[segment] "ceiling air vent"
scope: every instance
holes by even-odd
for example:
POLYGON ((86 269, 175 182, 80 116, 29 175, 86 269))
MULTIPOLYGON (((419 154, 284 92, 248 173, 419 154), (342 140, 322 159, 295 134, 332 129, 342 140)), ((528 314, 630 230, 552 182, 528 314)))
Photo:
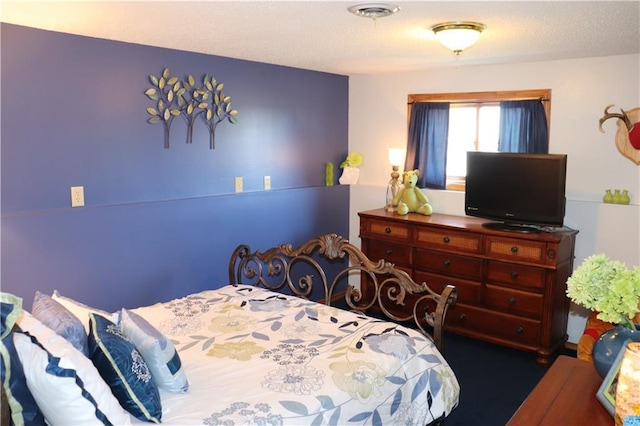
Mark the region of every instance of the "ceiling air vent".
POLYGON ((366 4, 360 4, 352 6, 348 8, 349 12, 357 16, 374 19, 385 17, 396 13, 401 9, 397 6, 392 4, 382 3, 368 3, 366 4))

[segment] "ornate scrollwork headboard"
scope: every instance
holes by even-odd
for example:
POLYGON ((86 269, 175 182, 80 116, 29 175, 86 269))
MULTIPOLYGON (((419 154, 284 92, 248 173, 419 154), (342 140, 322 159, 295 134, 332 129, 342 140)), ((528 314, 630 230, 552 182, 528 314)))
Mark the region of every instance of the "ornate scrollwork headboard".
POLYGON ((424 334, 432 339, 440 351, 444 350, 442 337, 444 321, 448 307, 456 302, 457 292, 454 286, 449 285, 439 294, 431 290, 426 283, 418 284, 404 271, 384 260, 372 261, 358 248, 337 234, 326 234, 310 240, 295 248, 290 244, 283 244, 265 251, 252 251, 248 245, 239 245, 232 254, 229 265, 229 284, 247 284, 257 286, 307 299, 313 299, 331 306, 343 307, 359 313, 382 313, 393 321, 401 323, 410 322, 424 334), (348 283, 354 279, 367 286, 367 300, 359 289, 348 283), (406 306, 407 302, 414 306, 406 306))

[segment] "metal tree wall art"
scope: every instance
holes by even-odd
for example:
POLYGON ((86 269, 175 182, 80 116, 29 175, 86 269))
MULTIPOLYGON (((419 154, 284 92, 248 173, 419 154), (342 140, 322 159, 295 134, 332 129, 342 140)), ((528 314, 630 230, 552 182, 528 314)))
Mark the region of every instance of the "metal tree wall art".
POLYGON ((147 121, 152 124, 163 123, 165 132, 165 148, 170 148, 170 129, 174 118, 181 115, 187 122, 187 134, 186 143, 191 144, 193 137, 193 127, 199 116, 210 131, 210 149, 215 149, 215 131, 218 124, 225 120, 233 124, 237 123, 237 117, 238 111, 231 108, 231 97, 223 93, 224 83, 218 83, 214 76, 205 75, 202 80, 203 87, 197 87, 193 75, 188 75, 185 80, 179 81, 177 77, 171 77, 169 69, 165 67, 160 78, 151 75, 150 80, 153 86, 145 91, 145 95, 155 102, 155 107, 147 107, 147 111, 151 116, 147 121))
POLYGON ((150 80, 154 87, 148 89, 144 92, 150 99, 156 101, 156 107, 149 107, 145 110, 152 116, 148 120, 149 123, 154 124, 162 122, 164 124, 165 148, 169 148, 170 144, 170 128, 174 118, 181 114, 180 109, 172 107, 176 98, 176 93, 181 90, 181 85, 177 77, 170 77, 169 69, 165 68, 160 78, 150 74, 150 80))

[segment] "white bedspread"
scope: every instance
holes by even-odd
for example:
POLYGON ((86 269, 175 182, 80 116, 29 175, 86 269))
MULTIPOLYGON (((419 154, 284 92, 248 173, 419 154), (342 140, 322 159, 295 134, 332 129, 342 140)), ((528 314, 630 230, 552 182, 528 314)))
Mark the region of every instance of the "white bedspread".
POLYGON ((187 394, 172 394, 161 391, 163 410, 162 422, 169 425, 234 425, 257 424, 268 425, 291 424, 376 425, 407 424, 424 425, 451 412, 458 402, 459 385, 453 372, 431 341, 412 329, 308 301, 249 286, 226 286, 218 290, 206 291, 166 303, 134 309, 174 342, 189 380, 190 388, 187 394))

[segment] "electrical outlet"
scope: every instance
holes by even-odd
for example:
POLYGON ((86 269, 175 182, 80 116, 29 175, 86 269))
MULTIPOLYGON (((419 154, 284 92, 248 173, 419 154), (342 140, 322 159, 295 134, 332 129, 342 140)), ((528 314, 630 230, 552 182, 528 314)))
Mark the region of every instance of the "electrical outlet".
POLYGON ((74 207, 80 207, 84 206, 84 190, 83 186, 74 186, 70 188, 71 196, 71 206, 74 207))
POLYGON ((236 193, 243 192, 243 178, 241 177, 235 177, 235 191, 236 193))
POLYGON ((264 190, 270 190, 271 188, 271 177, 269 176, 264 176, 264 190))

